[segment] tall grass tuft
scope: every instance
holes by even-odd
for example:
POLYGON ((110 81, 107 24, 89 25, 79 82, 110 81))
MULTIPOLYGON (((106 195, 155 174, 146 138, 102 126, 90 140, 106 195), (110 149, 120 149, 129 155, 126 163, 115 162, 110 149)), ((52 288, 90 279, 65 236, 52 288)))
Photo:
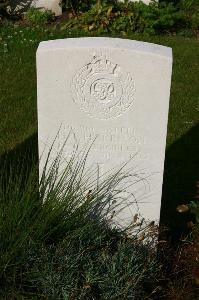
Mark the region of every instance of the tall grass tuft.
POLYGON ((24 161, 9 167, 5 165, 4 170, 0 175, 0 250, 1 254, 0 261, 0 279, 1 283, 0 296, 16 299, 17 297, 47 299, 143 299, 148 294, 152 292, 153 284, 159 268, 155 259, 152 243, 142 243, 137 236, 131 237, 127 236, 127 229, 120 229, 110 225, 111 217, 116 209, 121 206, 124 188, 139 181, 138 176, 122 168, 104 177, 103 179, 99 178, 97 170, 86 170, 85 166, 89 149, 79 152, 78 148, 62 167, 63 160, 60 153, 51 164, 48 156, 39 181, 38 176, 38 164, 24 161), (150 280, 150 289, 147 285, 150 280))

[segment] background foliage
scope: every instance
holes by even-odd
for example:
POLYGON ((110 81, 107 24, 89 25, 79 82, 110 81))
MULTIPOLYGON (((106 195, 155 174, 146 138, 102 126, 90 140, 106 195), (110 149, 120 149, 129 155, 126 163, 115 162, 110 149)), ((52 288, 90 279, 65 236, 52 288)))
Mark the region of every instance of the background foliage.
MULTIPOLYGON (((119 2, 116 0, 93 0, 89 1, 83 0, 63 0, 60 4, 68 14, 72 11, 73 16, 72 20, 68 25, 67 18, 65 22, 68 26, 75 26, 79 29, 94 30, 101 32, 143 32, 150 34, 174 33, 179 32, 186 34, 192 34, 197 35, 199 30, 199 2, 195 0, 165 1, 157 2, 153 1, 148 5, 141 2, 128 2, 130 1, 119 2)), ((45 23, 54 20, 54 18, 50 16, 50 12, 38 12, 38 10, 31 9, 26 15, 26 20, 33 24, 45 23)), ((5 8, 9 5, 9 0, 0 0, 0 15, 8 17, 8 13, 5 8)))

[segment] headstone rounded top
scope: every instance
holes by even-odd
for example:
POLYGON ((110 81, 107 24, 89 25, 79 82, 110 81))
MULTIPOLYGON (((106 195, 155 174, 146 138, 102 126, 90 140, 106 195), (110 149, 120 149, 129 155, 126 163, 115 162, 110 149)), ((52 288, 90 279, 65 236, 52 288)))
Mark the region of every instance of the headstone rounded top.
POLYGON ((70 38, 44 41, 39 44, 38 51, 49 50, 54 50, 70 48, 93 48, 91 47, 109 48, 122 49, 144 53, 158 55, 172 59, 172 48, 164 46, 151 43, 133 40, 117 38, 103 37, 83 37, 81 38, 70 38))

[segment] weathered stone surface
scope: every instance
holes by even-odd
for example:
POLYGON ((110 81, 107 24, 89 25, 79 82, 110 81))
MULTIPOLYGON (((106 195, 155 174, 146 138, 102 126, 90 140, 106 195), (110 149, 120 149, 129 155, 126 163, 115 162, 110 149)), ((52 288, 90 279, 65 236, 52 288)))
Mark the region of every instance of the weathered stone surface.
MULTIPOLYGON (((99 165, 102 173, 125 162, 133 157, 130 163, 137 175, 136 181, 145 178, 138 185, 133 186, 131 192, 136 198, 142 216, 149 220, 158 220, 160 211, 166 137, 172 64, 172 49, 163 46, 142 42, 113 38, 77 38, 70 39, 49 41, 40 43, 37 53, 38 109, 39 143, 39 149, 40 155, 48 149, 58 131, 59 132, 52 156, 56 156, 57 151, 63 144, 71 128, 73 133, 66 144, 64 150, 65 157, 68 158, 72 152, 75 139, 82 145, 91 139, 96 139, 89 155, 88 162, 89 167, 99 165)), ((135 205, 130 205, 131 211, 124 211, 121 216, 122 220, 131 220, 136 211, 135 205)), ((40 164, 40 171, 42 170, 45 157, 43 154, 40 164)))

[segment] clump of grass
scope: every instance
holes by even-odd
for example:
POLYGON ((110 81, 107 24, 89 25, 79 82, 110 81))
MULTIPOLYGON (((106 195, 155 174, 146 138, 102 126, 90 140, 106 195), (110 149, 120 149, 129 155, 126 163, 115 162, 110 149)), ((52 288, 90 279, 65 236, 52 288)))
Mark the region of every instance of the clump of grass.
MULTIPOLYGON (((10 166, 10 171, 6 168, 1 172, 0 207, 0 249, 2 254, 0 260, 1 297, 28 297, 28 299, 36 297, 42 298, 67 299, 143 299, 147 294, 152 292, 158 268, 155 258, 153 243, 144 244, 139 240, 138 236, 128 237, 126 229, 119 229, 109 226, 109 219, 112 212, 120 203, 122 191, 119 187, 121 182, 130 182, 133 175, 119 170, 103 180, 97 182, 93 180, 93 173, 85 171, 85 164, 87 155, 87 151, 79 155, 75 151, 60 174, 61 159, 59 155, 49 167, 48 158, 39 184, 37 163, 28 170, 21 164, 17 166, 10 166), (28 171, 24 178, 24 170, 28 171), (150 288, 148 284, 150 280, 150 288)), ((30 160, 27 165, 31 165, 30 160)))

